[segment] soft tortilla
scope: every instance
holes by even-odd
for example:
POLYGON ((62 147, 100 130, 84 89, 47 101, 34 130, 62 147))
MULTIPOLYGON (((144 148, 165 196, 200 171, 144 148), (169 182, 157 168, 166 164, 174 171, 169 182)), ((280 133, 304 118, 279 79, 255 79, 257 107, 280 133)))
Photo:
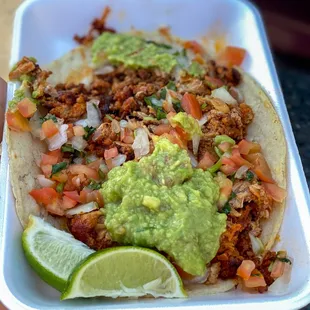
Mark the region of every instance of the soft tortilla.
MULTIPOLYGON (((243 79, 241 84, 238 88, 242 91, 245 101, 253 110, 255 115, 254 119, 248 130, 247 138, 261 144, 264 155, 272 171, 273 176, 280 186, 285 188, 286 182, 286 145, 283 130, 278 116, 270 100, 259 84, 251 77, 242 71, 243 79)), ((41 216, 57 227, 61 226, 59 220, 48 215, 45 209, 39 207, 35 202, 28 194, 31 189, 38 187, 36 176, 41 172, 36 164, 40 157, 40 153, 45 151, 44 144, 38 140, 33 138, 30 133, 18 133, 8 130, 7 140, 9 147, 11 181, 16 203, 17 213, 24 227, 27 223, 30 214, 41 216)), ((61 58, 55 61, 46 68, 54 73, 49 79, 50 84, 65 83, 84 83, 89 85, 93 77, 93 72, 89 65, 90 61, 90 49, 87 47, 78 47, 61 58)), ((276 238, 282 222, 285 203, 276 203, 274 207, 269 219, 263 223, 263 230, 261 238, 267 251, 271 248, 276 238)), ((234 280, 220 281, 214 285, 205 285, 199 284, 186 287, 189 296, 199 296, 224 292, 232 289, 238 283, 234 280)))

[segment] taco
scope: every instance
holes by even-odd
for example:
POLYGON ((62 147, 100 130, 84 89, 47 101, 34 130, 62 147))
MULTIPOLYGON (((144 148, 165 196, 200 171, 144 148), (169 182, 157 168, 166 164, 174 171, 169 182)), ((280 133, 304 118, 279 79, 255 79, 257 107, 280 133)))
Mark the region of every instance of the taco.
POLYGON ((281 123, 269 97, 255 80, 239 68, 244 56, 244 49, 227 46, 215 59, 208 56, 207 49, 196 41, 185 41, 171 36, 166 29, 152 35, 140 32, 120 33, 105 27, 105 18, 94 24, 86 36, 75 38, 81 45, 42 70, 34 58, 23 57, 10 72, 10 79, 20 82, 6 113, 11 182, 15 198, 17 214, 23 226, 27 224, 29 215, 38 215, 55 226, 69 231, 76 238, 97 251, 111 246, 136 245, 157 249, 172 260, 191 296, 228 291, 241 282, 245 287, 264 292, 281 275, 288 260, 285 251, 275 252, 271 250, 278 235, 285 209, 286 183, 286 145, 281 123))

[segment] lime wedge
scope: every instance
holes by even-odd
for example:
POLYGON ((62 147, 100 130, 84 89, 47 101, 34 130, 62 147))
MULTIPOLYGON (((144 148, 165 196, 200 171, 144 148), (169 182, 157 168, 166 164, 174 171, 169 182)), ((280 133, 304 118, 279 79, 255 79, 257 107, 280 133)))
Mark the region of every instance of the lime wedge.
POLYGON ((65 232, 57 229, 40 218, 33 216, 29 216, 29 223, 22 236, 22 243, 25 255, 29 263, 42 279, 49 284, 60 291, 63 290, 72 271, 81 261, 94 252, 83 243, 73 238, 71 234, 65 232))
POLYGON ((123 246, 104 250, 94 253, 77 266, 71 275, 68 281, 67 286, 62 295, 61 299, 70 299, 78 297, 92 297, 97 296, 114 297, 137 297, 147 295, 151 295, 155 297, 180 298, 187 297, 181 280, 173 265, 162 255, 152 250, 138 247, 123 246))

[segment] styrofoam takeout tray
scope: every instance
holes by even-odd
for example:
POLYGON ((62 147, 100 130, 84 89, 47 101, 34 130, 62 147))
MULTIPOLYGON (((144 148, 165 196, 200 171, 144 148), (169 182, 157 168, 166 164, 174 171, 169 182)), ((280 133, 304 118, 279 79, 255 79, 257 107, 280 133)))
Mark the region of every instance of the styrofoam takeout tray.
MULTIPOLYGON (((291 281, 282 295, 268 294, 248 294, 237 291, 185 300, 169 300, 159 299, 123 300, 96 299, 65 301, 59 302, 59 293, 41 281, 31 269, 24 257, 21 245, 22 228, 16 215, 8 172, 8 162, 7 147, 4 140, 1 167, 1 198, 0 225, 1 246, 0 259, 0 298, 6 306, 12 309, 53 309, 146 308, 158 307, 163 308, 177 307, 181 308, 236 309, 294 309, 299 308, 310 302, 310 241, 309 194, 287 112, 260 15, 254 6, 245 1, 229 0, 77 0, 30 0, 23 3, 17 11, 15 19, 11 60, 11 65, 24 55, 36 57, 40 64, 46 64, 62 55, 75 46, 72 36, 77 33, 82 34, 86 32, 92 19, 100 15, 107 4, 113 9, 108 24, 120 31, 129 30, 131 26, 145 30, 155 30, 161 25, 170 25, 174 35, 191 39, 206 35, 225 36, 228 44, 246 48, 248 55, 243 67, 262 84, 273 100, 284 127, 288 150, 288 190, 287 209, 282 227, 279 247, 286 249, 294 261, 291 281)), ((13 87, 9 84, 8 99, 12 97, 13 87)))

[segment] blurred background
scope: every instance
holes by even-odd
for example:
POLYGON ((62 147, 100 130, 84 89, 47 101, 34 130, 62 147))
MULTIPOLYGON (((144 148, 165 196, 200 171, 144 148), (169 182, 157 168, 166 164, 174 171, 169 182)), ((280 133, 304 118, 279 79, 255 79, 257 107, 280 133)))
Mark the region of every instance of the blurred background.
MULTIPOLYGON (((254 0, 254 2, 261 12, 263 17, 273 53, 276 66, 282 87, 287 107, 290 117, 293 129, 307 179, 308 185, 310 187, 310 143, 307 142, 310 135, 310 16, 309 12, 310 0, 254 0)), ((1 44, 0 53, 0 77, 6 78, 8 74, 8 64, 10 52, 12 25, 15 9, 23 0, 0 0, 0 40, 1 44)), ((309 305, 306 309, 310 309, 309 305)))

